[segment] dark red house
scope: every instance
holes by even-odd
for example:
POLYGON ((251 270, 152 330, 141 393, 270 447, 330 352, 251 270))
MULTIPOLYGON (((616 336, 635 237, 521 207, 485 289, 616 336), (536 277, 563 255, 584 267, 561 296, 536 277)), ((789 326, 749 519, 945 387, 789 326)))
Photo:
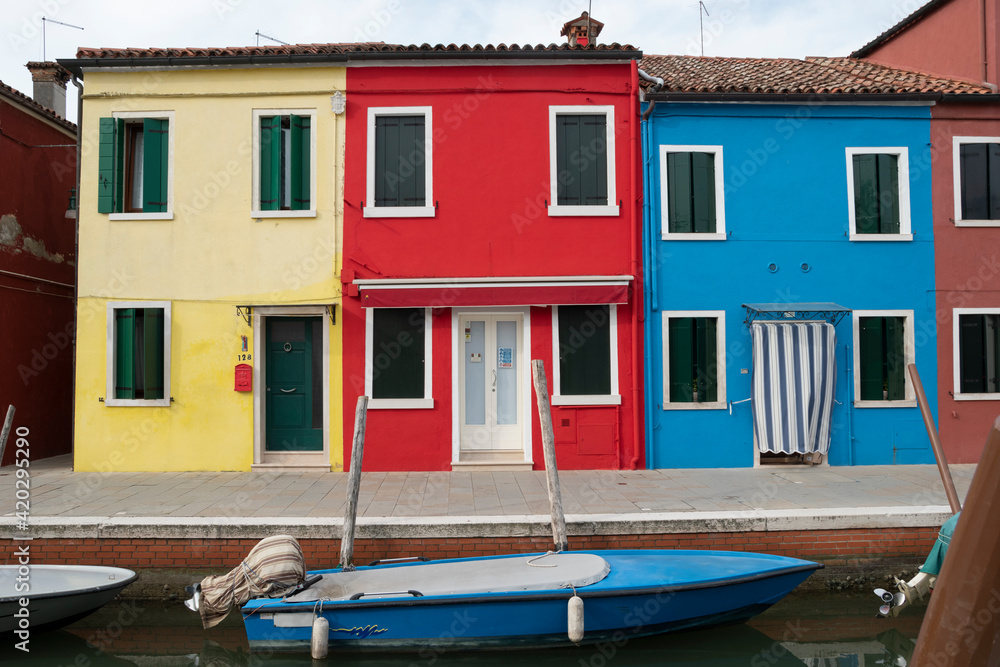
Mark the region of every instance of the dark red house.
MULTIPOLYGON (((911 169, 931 169, 933 181, 937 337, 917 334, 914 344, 937 345, 939 360, 938 387, 925 387, 931 400, 938 400, 940 435, 949 463, 978 462, 989 428, 1000 412, 1000 94, 967 97, 946 95, 931 109, 931 150, 917 162, 911 161, 911 169)), ((996 91, 1000 80, 1000 0, 932 0, 856 52, 851 57, 983 84, 996 91)))
MULTIPOLYGON (((10 404, 16 408, 14 426, 26 431, 31 460, 71 452, 72 427, 75 254, 75 212, 67 216, 76 179, 77 127, 65 119, 65 86, 70 74, 54 63, 29 63, 35 83, 35 97, 41 104, 0 82, 0 323, 0 413, 5 415, 10 404)), ((13 463, 17 433, 11 433, 2 463, 13 463)))
POLYGON ((567 44, 543 46, 388 46, 349 66, 347 84, 343 284, 344 424, 345 461, 349 461, 355 402, 360 395, 369 395, 364 470, 530 469, 542 467, 540 424, 531 379, 530 360, 541 359, 546 369, 560 467, 580 469, 617 469, 642 467, 641 287, 639 126, 636 63, 642 52, 629 46, 595 44, 601 25, 584 17, 566 25, 567 44))

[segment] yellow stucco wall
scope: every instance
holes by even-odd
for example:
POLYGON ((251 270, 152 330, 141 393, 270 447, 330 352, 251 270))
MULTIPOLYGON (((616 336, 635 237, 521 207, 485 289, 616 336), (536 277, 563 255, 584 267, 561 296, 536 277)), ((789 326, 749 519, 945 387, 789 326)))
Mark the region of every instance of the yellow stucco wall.
MULTIPOLYGON (((233 391, 233 376, 244 335, 248 337, 248 353, 254 351, 253 328, 236 313, 236 306, 294 306, 339 304, 344 142, 344 118, 332 113, 330 97, 345 86, 344 68, 309 67, 166 71, 149 73, 85 72, 82 128, 84 143, 81 170, 76 414, 74 463, 77 470, 249 470, 254 461, 254 394, 233 391), (123 111, 172 112, 172 220, 113 220, 97 211, 97 171, 99 119, 123 111), (253 109, 315 109, 316 215, 312 217, 252 218, 253 109), (170 407, 111 407, 98 400, 106 395, 108 301, 170 301, 172 322, 170 407)), ((341 327, 324 318, 329 330, 329 465, 342 470, 341 327)), ((258 374, 262 359, 249 361, 258 374)))

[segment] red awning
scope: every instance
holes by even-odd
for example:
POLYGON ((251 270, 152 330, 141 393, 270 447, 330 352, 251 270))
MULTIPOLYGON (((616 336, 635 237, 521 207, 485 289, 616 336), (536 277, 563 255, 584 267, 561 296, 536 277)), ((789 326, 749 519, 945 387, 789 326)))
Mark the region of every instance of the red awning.
POLYGON ((553 305, 621 304, 628 303, 629 284, 633 276, 611 276, 607 277, 487 279, 377 280, 356 280, 363 307, 441 307, 553 305))

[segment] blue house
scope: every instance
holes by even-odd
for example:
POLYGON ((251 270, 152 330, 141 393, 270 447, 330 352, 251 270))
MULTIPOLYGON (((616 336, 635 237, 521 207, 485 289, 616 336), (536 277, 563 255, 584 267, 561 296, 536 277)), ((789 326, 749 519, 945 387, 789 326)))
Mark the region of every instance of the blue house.
POLYGON ((934 255, 931 202, 930 105, 959 83, 846 59, 764 59, 645 56, 639 65, 648 84, 644 96, 643 150, 645 189, 644 244, 647 464, 648 468, 745 467, 769 463, 828 463, 832 466, 934 462, 908 366, 915 363, 924 387, 937 387, 934 255))

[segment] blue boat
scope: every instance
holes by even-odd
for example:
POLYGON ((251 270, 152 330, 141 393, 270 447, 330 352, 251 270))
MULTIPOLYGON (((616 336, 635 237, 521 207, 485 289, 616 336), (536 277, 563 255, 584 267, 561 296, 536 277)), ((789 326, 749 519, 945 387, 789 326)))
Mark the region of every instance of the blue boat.
POLYGON ((315 626, 329 632, 324 641, 331 651, 427 651, 501 648, 536 648, 624 640, 674 631, 740 623, 760 613, 784 597, 822 564, 787 557, 743 552, 665 550, 601 550, 508 555, 423 562, 382 563, 347 571, 335 569, 310 572, 305 587, 281 599, 255 598, 241 607, 250 646, 253 651, 310 651, 315 626))

